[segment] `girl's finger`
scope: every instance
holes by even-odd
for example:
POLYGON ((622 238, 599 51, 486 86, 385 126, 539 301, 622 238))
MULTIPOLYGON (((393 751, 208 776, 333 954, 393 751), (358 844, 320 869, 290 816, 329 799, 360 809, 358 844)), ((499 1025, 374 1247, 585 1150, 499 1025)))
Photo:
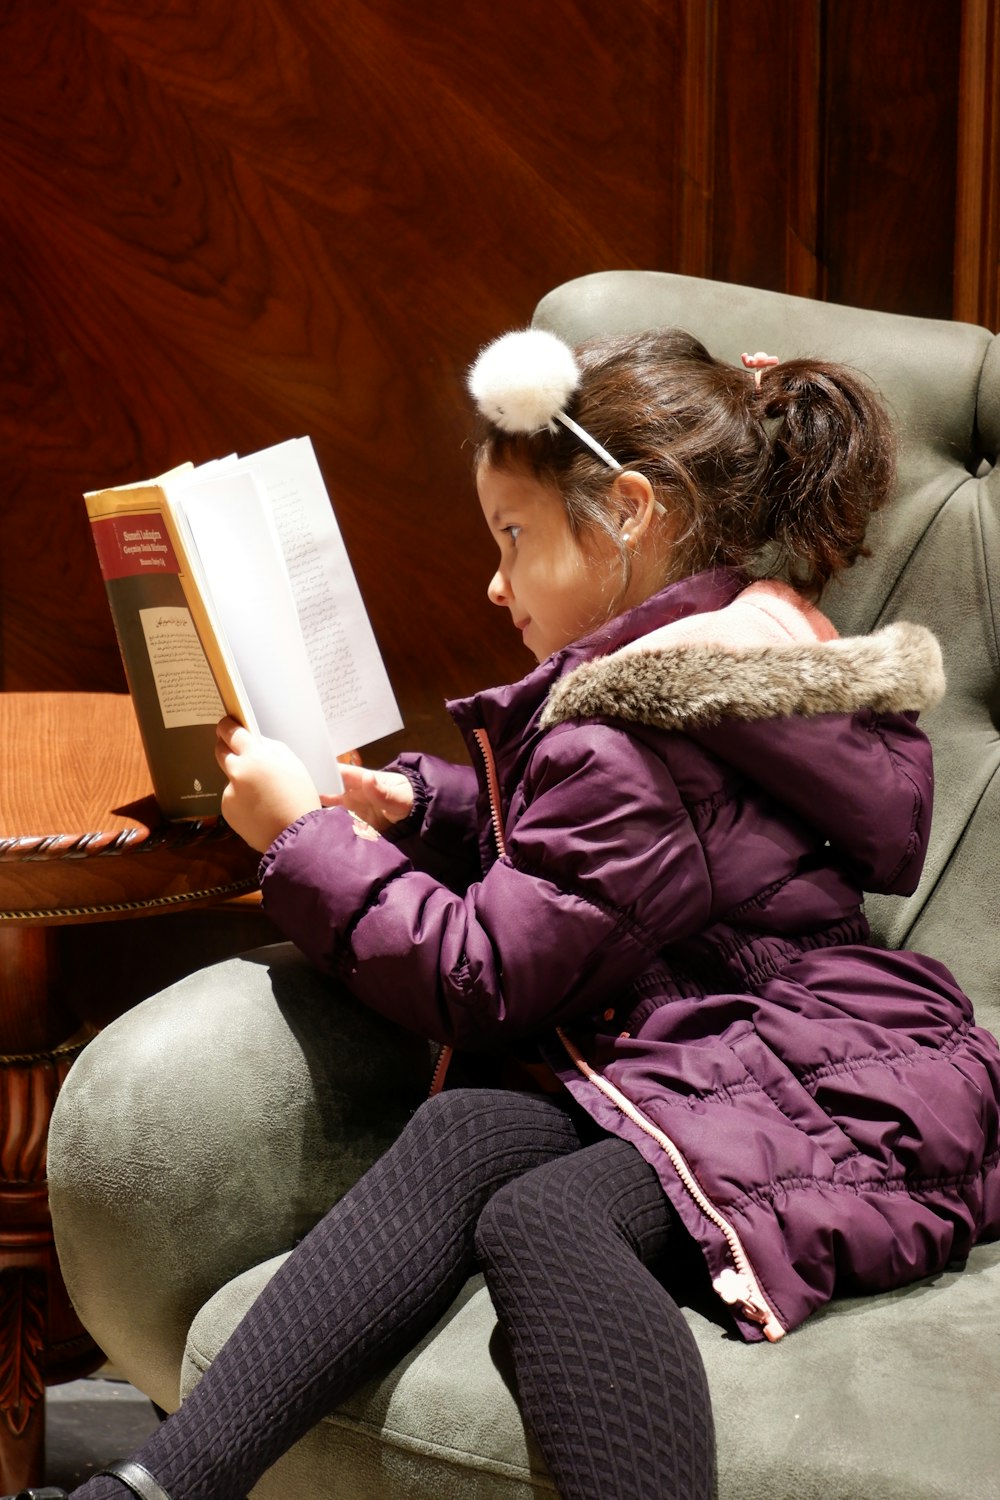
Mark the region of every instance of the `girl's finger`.
POLYGON ((218 740, 229 749, 238 754, 247 748, 253 737, 247 729, 230 715, 219 721, 216 731, 218 740))
POLYGON ((366 775, 371 776, 371 772, 350 763, 341 763, 339 768, 345 790, 351 791, 360 789, 364 783, 366 775))

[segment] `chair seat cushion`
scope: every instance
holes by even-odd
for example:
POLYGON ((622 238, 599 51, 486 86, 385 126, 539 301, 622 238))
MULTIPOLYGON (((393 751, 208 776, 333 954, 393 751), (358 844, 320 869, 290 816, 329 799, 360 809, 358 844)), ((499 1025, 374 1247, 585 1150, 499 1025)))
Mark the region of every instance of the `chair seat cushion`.
MULTIPOLYGON (((977 1247, 966 1266, 877 1298, 841 1299, 777 1345, 745 1345, 699 1311, 687 1312, 704 1358, 713 1395, 719 1450, 719 1500, 933 1500, 961 1493, 963 1500, 996 1500, 1000 1470, 1000 1427, 982 1420, 984 1391, 1000 1390, 1000 1244, 977 1247)), ((253 1493, 264 1500, 287 1496, 350 1496, 352 1500, 523 1500, 557 1494, 515 1404, 510 1360, 482 1280, 475 1277, 425 1340, 385 1377, 368 1383, 310 1433, 264 1477, 253 1493)), ((281 1261, 279 1256, 233 1280, 202 1308, 191 1328, 184 1360, 183 1391, 191 1389, 281 1261)))

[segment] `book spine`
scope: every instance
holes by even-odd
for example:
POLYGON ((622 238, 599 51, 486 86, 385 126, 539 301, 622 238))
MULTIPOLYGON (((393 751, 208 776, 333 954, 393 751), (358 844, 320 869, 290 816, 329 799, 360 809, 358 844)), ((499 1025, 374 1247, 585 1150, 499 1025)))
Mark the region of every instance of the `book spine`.
POLYGON ((182 572, 163 510, 148 502, 139 509, 96 514, 88 496, 92 533, 156 799, 164 816, 170 819, 198 819, 218 815, 225 778, 215 759, 215 725, 225 712, 196 631, 182 580, 182 572))

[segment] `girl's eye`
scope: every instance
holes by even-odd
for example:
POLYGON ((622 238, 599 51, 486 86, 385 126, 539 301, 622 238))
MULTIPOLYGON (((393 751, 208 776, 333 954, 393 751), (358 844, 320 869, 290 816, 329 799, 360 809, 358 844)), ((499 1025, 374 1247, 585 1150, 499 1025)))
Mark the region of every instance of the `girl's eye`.
POLYGON ((518 537, 522 531, 522 527, 518 525, 510 525, 503 528, 503 532, 508 536, 513 544, 516 544, 518 537))

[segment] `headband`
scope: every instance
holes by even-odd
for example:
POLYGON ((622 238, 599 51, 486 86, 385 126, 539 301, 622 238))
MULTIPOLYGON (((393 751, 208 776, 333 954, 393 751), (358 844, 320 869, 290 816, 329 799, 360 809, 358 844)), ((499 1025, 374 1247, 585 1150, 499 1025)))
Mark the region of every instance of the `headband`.
POLYGON ((531 435, 546 429, 554 434, 557 422, 570 431, 613 471, 622 472, 622 465, 587 431, 566 414, 565 407, 580 385, 581 373, 572 348, 554 334, 538 329, 509 332, 485 347, 469 371, 468 386, 481 414, 505 433, 531 435))

